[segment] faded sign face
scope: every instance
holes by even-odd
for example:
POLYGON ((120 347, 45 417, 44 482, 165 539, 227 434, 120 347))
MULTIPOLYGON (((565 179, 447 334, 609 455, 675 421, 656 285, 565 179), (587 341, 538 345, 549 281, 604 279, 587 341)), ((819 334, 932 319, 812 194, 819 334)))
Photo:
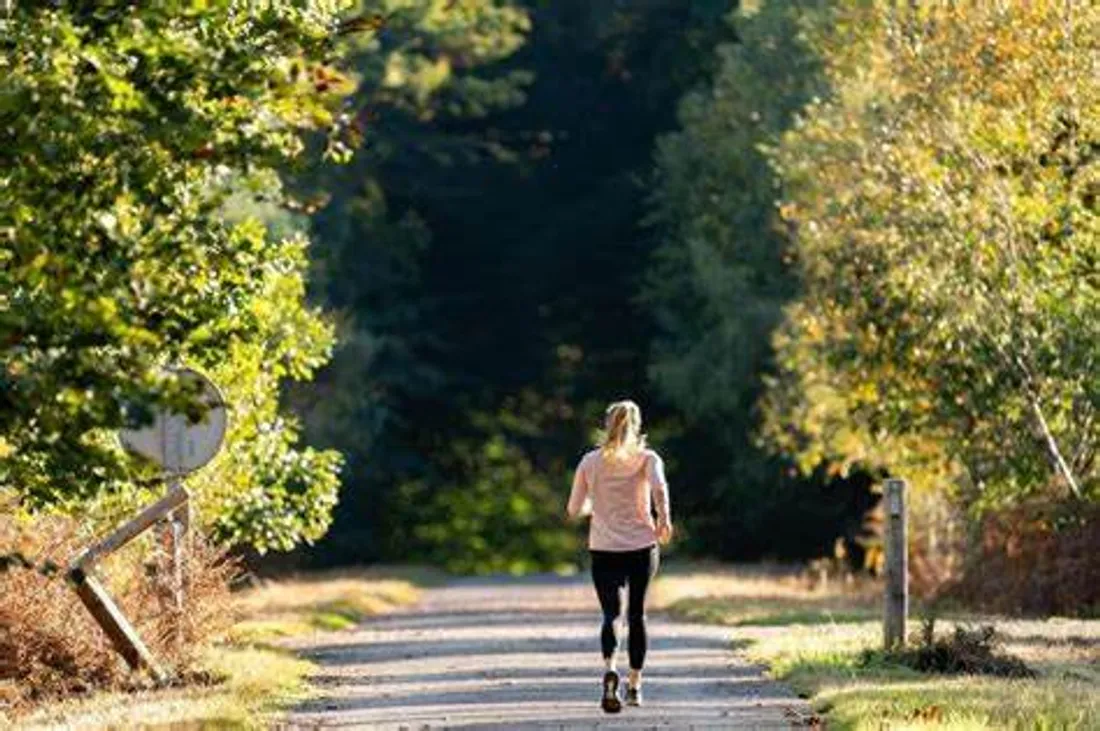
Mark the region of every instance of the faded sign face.
POLYGON ((162 466, 170 474, 184 474, 192 472, 208 463, 217 453, 224 438, 227 425, 227 411, 221 394, 211 381, 196 371, 184 369, 180 377, 199 383, 201 391, 200 400, 206 407, 203 417, 197 422, 192 422, 183 413, 157 412, 152 423, 139 429, 127 429, 120 432, 120 440, 125 449, 154 461, 162 466))

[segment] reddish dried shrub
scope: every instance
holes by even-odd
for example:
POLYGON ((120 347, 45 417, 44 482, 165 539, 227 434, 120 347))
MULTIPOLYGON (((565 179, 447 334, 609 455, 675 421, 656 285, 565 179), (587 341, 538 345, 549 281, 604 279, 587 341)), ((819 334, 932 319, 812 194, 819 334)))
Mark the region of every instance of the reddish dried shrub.
MULTIPOLYGON (((103 689, 136 688, 141 678, 130 671, 114 650, 99 626, 95 623, 60 570, 48 576, 40 570, 51 563, 63 568, 82 547, 75 520, 59 517, 44 517, 29 521, 17 519, 8 511, 0 511, 0 686, 6 689, 5 701, 19 709, 61 697, 103 689)), ((232 617, 228 585, 238 569, 233 562, 225 559, 224 552, 196 537, 192 542, 188 569, 188 592, 182 615, 173 604, 165 582, 167 561, 150 537, 143 537, 103 562, 95 572, 159 662, 176 676, 187 678, 200 650, 228 630, 232 617)))
POLYGON ((1044 503, 1027 504, 988 515, 981 520, 977 545, 972 547, 963 576, 949 594, 975 608, 1005 614, 1095 616, 1100 610, 1100 505, 1081 503, 1044 503))
POLYGON ((935 493, 914 494, 910 501, 909 532, 909 572, 910 590, 915 596, 927 601, 934 601, 946 591, 950 590, 960 579, 966 553, 967 525, 963 509, 946 495, 935 493))

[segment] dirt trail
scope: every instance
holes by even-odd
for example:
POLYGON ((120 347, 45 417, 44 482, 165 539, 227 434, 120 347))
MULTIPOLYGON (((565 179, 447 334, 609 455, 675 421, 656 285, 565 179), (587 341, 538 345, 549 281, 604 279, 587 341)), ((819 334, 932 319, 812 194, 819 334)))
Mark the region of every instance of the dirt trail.
MULTIPOLYGON (((426 592, 422 601, 410 610, 370 620, 353 631, 295 643, 292 647, 322 667, 315 681, 323 693, 286 717, 283 728, 463 729, 720 728, 789 728, 788 709, 805 712, 805 706, 786 687, 765 678, 759 670, 731 652, 729 628, 683 623, 658 615, 650 616, 650 648, 645 679, 645 705, 610 716, 598 709, 599 679, 603 669, 597 645, 598 616, 591 586, 581 579, 541 578, 463 580, 426 592)), ((625 651, 621 651, 620 670, 625 669, 625 651)))

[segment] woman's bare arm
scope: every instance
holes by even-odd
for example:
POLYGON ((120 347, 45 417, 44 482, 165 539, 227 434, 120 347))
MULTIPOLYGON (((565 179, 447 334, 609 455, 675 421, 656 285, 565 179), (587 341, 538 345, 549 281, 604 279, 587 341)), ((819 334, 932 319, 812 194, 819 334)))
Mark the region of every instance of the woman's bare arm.
POLYGON ((650 457, 649 472, 649 483, 651 487, 654 505, 657 516, 657 531, 659 540, 663 543, 670 542, 673 532, 670 511, 670 504, 668 483, 665 475, 663 461, 660 456, 653 452, 650 457))
POLYGON ((575 473, 570 496, 566 508, 567 518, 574 518, 583 517, 589 513, 591 508, 589 497, 590 489, 585 462, 582 460, 575 473))

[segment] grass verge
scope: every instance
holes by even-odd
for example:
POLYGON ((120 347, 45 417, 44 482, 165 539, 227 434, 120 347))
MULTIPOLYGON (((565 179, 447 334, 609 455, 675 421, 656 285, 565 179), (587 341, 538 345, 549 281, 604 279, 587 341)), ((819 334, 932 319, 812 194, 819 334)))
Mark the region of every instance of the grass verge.
MULTIPOLYGON (((123 693, 104 693, 53 704, 7 722, 18 722, 19 727, 98 728, 139 725, 144 728, 201 729, 209 728, 248 729, 269 727, 274 714, 312 695, 309 679, 316 666, 276 646, 282 638, 347 629, 369 616, 384 613, 417 601, 422 586, 433 584, 440 578, 431 571, 412 568, 372 569, 319 573, 266 582, 235 595, 233 605, 238 618, 225 641, 203 653, 198 670, 212 681, 179 688, 123 693)), ((0 726, 6 720, 0 712, 0 726)))
POLYGON ((950 676, 919 672, 868 650, 881 646, 881 626, 871 590, 844 593, 812 592, 783 575, 769 583, 756 572, 741 578, 736 570, 727 570, 719 583, 711 575, 692 585, 690 576, 673 576, 665 589, 668 611, 679 618, 731 625, 731 638, 751 659, 767 666, 772 676, 788 683, 826 719, 829 729, 1089 729, 1100 727, 1100 621, 1063 619, 1027 620, 959 615, 953 621, 994 621, 1003 639, 1003 650, 1024 660, 1038 675, 1033 680, 969 675, 950 676), (710 594, 697 591, 703 585, 710 594))
POLYGON ((437 576, 428 570, 415 568, 373 568, 356 571, 336 571, 290 577, 277 581, 267 582, 241 593, 235 604, 242 617, 230 631, 230 641, 238 645, 266 646, 280 639, 323 631, 339 631, 353 627, 367 617, 384 613, 415 602, 419 596, 420 587, 436 582, 437 576))
POLYGON ((107 728, 139 725, 144 728, 169 727, 173 729, 256 729, 269 727, 271 714, 310 696, 308 677, 314 669, 313 664, 278 650, 243 647, 217 647, 205 653, 201 666, 219 681, 213 684, 174 689, 96 695, 85 699, 71 700, 47 707, 19 720, 19 727, 107 728))

